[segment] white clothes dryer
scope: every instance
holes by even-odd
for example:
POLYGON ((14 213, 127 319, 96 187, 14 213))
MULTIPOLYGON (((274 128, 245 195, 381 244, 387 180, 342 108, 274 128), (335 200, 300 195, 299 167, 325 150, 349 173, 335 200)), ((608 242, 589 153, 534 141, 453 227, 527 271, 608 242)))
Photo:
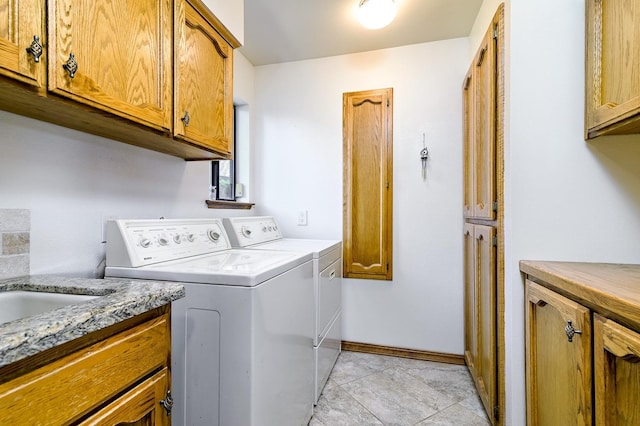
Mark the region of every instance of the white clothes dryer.
POLYGON ((233 247, 272 251, 288 252, 311 253, 313 257, 314 299, 314 329, 313 340, 314 364, 312 373, 314 381, 314 405, 316 404, 341 350, 342 332, 341 328, 342 272, 342 242, 338 240, 324 240, 284 238, 274 218, 269 216, 260 217, 244 217, 224 218, 223 222, 233 247))
POLYGON ((289 425, 293 426, 306 425, 312 414, 313 381, 308 372, 313 360, 313 267, 311 254, 232 249, 220 219, 193 219, 189 220, 121 220, 109 222, 107 230, 107 261, 106 276, 179 282, 185 285, 186 297, 172 304, 172 393, 174 401, 172 420, 173 425, 289 425))

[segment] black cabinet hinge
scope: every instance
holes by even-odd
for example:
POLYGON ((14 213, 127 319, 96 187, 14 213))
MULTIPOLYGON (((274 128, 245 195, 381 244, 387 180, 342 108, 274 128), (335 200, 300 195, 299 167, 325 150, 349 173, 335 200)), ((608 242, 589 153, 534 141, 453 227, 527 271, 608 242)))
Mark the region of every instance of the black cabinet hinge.
POLYGON ((499 408, 498 406, 494 406, 493 411, 494 420, 498 421, 499 419, 499 408))

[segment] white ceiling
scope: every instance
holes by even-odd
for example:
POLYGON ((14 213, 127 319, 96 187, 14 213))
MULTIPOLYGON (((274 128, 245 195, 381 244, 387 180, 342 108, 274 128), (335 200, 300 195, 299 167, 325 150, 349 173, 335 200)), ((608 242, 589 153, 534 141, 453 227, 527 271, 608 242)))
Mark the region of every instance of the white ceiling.
POLYGON ((379 30, 366 30, 359 25, 353 13, 360 0, 244 0, 245 26, 245 44, 239 50, 254 66, 354 53, 413 44, 468 36, 483 0, 396 0, 397 8, 396 18, 389 26, 379 30))

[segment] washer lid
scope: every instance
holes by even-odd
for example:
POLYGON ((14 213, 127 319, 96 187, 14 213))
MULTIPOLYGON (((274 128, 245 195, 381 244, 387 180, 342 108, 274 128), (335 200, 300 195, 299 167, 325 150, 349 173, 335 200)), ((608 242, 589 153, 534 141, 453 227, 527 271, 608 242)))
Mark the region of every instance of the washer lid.
POLYGON ((105 276, 184 282, 252 287, 257 285, 281 274, 312 259, 312 255, 308 253, 249 250, 236 250, 232 249, 220 252, 134 268, 124 267, 106 267, 105 276))

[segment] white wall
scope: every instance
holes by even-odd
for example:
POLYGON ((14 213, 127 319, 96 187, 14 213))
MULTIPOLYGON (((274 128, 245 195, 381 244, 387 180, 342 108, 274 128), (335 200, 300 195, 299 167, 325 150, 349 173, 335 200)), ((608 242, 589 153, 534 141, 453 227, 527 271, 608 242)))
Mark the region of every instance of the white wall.
MULTIPOLYGON (((31 274, 51 273, 84 276, 93 276, 100 273, 98 266, 104 256, 105 246, 101 243, 103 217, 136 218, 151 218, 214 217, 253 214, 253 211, 212 210, 205 207, 210 181, 209 161, 186 162, 178 158, 0 111, 0 208, 25 208, 31 210, 31 274)), ((235 62, 236 75, 234 81, 235 95, 249 103, 253 102, 253 67, 238 53, 235 62)), ((249 150, 245 149, 241 155, 240 165, 244 179, 251 181, 249 150)), ((244 138, 250 138, 249 129, 244 129, 244 138)))
POLYGON ((259 212, 276 216, 286 236, 316 238, 342 238, 342 94, 346 92, 389 87, 394 88, 394 280, 390 282, 369 280, 345 280, 343 307, 343 327, 345 340, 458 354, 463 353, 462 222, 461 84, 468 65, 468 40, 464 38, 357 54, 260 67, 256 68, 256 111, 258 120, 254 125, 257 204, 259 212), (419 155, 424 131, 427 135, 427 144, 430 154, 426 181, 422 181, 419 155), (308 210, 309 225, 301 228, 295 224, 299 210, 308 210))
POLYGON ((244 195, 237 199, 241 202, 250 202, 253 198, 253 181, 254 177, 252 156, 253 152, 252 148, 253 143, 252 120, 255 91, 254 83, 255 77, 254 67, 237 49, 234 53, 234 104, 236 105, 235 140, 235 150, 234 154, 236 170, 236 183, 241 183, 244 187, 244 195))
POLYGON ((101 217, 148 218, 164 216, 210 214, 204 206, 207 190, 206 181, 200 183, 201 174, 196 170, 180 159, 67 129, 0 111, 0 194, 0 207, 31 209, 31 270, 32 274, 47 273, 59 273, 92 276, 104 253, 104 246, 101 242, 101 217))
POLYGON ((507 424, 525 424, 524 359, 524 302, 523 281, 518 268, 518 260, 526 259, 634 263, 640 263, 640 143, 640 136, 604 137, 587 143, 583 140, 585 5, 584 0, 530 0, 510 2, 510 104, 507 143, 506 233, 506 311, 507 424))

